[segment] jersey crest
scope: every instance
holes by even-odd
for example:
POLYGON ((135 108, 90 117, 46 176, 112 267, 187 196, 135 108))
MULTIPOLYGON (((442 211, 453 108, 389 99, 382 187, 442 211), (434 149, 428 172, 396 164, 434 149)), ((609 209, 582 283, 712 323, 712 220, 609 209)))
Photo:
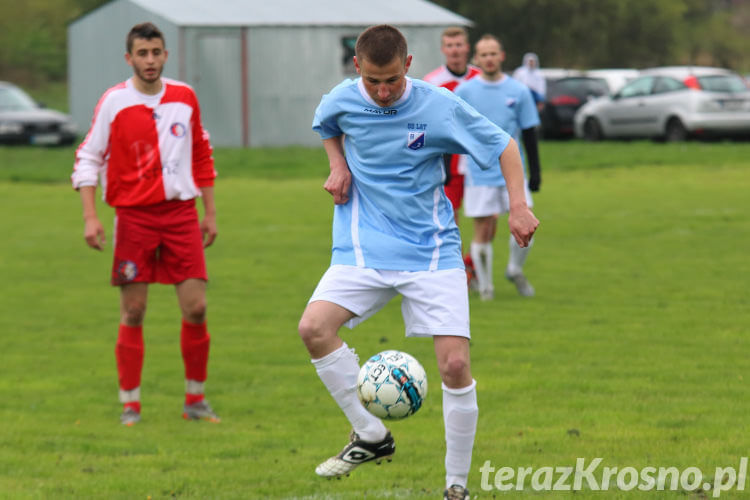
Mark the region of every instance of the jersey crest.
POLYGON ((176 137, 181 138, 185 136, 186 132, 187 129, 185 125, 179 122, 175 122, 171 125, 170 130, 171 134, 176 137))
POLYGON ((419 150, 424 146, 425 142, 425 131, 408 131, 407 148, 414 150, 419 150))

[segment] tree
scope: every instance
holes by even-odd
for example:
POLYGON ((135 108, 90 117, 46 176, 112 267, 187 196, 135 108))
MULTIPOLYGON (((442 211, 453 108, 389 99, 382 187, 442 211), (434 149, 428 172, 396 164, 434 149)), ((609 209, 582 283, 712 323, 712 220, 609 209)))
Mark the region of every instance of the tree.
POLYGON ((471 31, 473 40, 485 33, 492 33, 501 38, 507 52, 506 70, 520 65, 523 52, 537 52, 543 66, 587 69, 601 67, 643 67, 674 64, 706 64, 741 69, 750 67, 750 38, 743 34, 750 32, 750 4, 741 0, 587 0, 500 0, 478 2, 470 0, 434 0, 439 4, 477 22, 471 31))
POLYGON ((15 2, 13 8, 5 9, 0 20, 0 73, 5 78, 25 84, 37 84, 48 81, 62 80, 66 77, 67 67, 67 24, 92 9, 104 4, 108 0, 60 0, 53 2, 46 0, 27 0, 23 2, 15 2))

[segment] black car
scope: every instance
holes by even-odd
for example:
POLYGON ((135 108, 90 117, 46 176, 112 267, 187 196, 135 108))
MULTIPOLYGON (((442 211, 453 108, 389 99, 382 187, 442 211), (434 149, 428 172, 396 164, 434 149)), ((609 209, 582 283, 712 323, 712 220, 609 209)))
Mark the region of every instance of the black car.
POLYGON ((572 76, 556 79, 547 79, 546 101, 543 109, 540 114, 542 134, 543 138, 568 138, 574 136, 574 117, 577 110, 592 98, 608 95, 609 88, 605 80, 598 78, 582 76, 572 76))
POLYGON ((70 116, 60 112, 42 107, 20 88, 12 84, 0 81, 0 144, 60 145, 71 145, 76 139, 76 127, 70 116))

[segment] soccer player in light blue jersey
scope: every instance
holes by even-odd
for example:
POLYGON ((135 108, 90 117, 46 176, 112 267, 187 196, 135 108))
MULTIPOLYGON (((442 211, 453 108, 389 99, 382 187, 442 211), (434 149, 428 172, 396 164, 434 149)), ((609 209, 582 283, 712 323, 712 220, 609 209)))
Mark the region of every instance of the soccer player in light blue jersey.
MULTIPOLYGON (((532 206, 531 191, 538 191, 541 181, 536 129, 540 122, 536 106, 530 91, 526 86, 502 72, 502 63, 505 57, 501 42, 492 35, 484 35, 475 45, 475 59, 481 70, 481 75, 464 83, 457 88, 456 93, 493 122, 505 130, 517 141, 523 138, 530 173, 526 197, 528 205, 532 206)), ((496 232, 498 216, 509 212, 509 202, 505 179, 499 169, 487 169, 470 156, 462 156, 465 171, 464 214, 474 219, 474 232, 470 251, 478 283, 480 296, 484 301, 493 298, 494 292, 492 268, 493 256, 493 242, 496 232)), ((523 273, 523 267, 533 240, 525 248, 518 243, 512 234, 509 243, 510 251, 505 273, 506 278, 515 284, 518 291, 522 296, 534 296, 534 290, 523 273)))
POLYGON ((432 337, 442 384, 446 445, 446 498, 468 498, 467 483, 478 413, 475 383, 470 370, 468 289, 461 254, 461 243, 452 208, 444 193, 442 156, 446 153, 467 153, 487 169, 502 170, 507 183, 510 201, 509 227, 521 246, 527 245, 539 223, 525 203, 522 163, 516 142, 506 133, 450 92, 406 76, 412 59, 402 34, 393 26, 381 25, 366 29, 357 39, 354 63, 360 78, 342 82, 323 97, 313 119, 313 127, 321 136, 329 160, 330 174, 324 185, 335 201, 331 265, 317 286, 299 322, 299 332, 319 376, 354 428, 347 446, 315 468, 318 475, 331 478, 347 475, 361 463, 390 459, 395 451, 394 439, 381 420, 366 411, 355 393, 359 359, 337 333, 344 324, 351 328, 374 314, 399 293, 402 297, 402 312, 408 337, 432 337))

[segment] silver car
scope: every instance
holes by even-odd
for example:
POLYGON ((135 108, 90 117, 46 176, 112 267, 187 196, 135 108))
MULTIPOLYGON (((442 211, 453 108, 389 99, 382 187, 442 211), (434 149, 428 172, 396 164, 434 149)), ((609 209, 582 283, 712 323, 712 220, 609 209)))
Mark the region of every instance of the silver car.
POLYGON ((690 137, 713 136, 750 136, 750 90, 744 80, 737 74, 725 69, 704 67, 664 67, 642 70, 641 76, 631 81, 613 95, 592 100, 579 109, 574 119, 575 136, 594 141, 609 138, 655 138, 670 141, 682 141, 690 137))
POLYGON ((20 88, 7 82, 0 81, 0 144, 55 145, 70 145, 76 140, 76 127, 69 115, 53 110, 42 107, 20 88))

